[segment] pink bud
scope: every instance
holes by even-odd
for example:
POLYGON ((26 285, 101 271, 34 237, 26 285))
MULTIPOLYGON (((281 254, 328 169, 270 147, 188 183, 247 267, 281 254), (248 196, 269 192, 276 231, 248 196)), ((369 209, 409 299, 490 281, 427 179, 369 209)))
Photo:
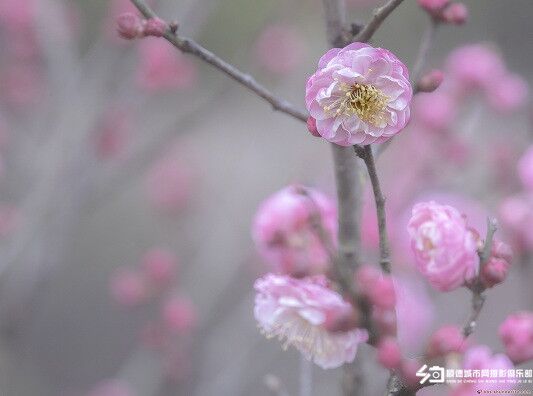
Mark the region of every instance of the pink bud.
POLYGON ((453 3, 444 9, 441 16, 442 21, 446 23, 457 25, 461 25, 465 23, 468 18, 468 10, 466 6, 462 3, 453 3))
POLYGON ((367 290, 368 297, 372 304, 382 309, 387 310, 394 309, 396 302, 396 297, 394 285, 392 278, 387 276, 378 278, 375 282, 373 286, 367 290))
POLYGON ((393 337, 387 337, 379 342, 377 349, 377 361, 385 368, 390 369, 394 369, 399 367, 402 361, 401 351, 397 342, 393 337))
POLYGON ((167 26, 166 22, 161 19, 156 17, 157 18, 151 18, 145 21, 144 29, 143 31, 146 36, 162 37, 164 34, 167 28, 167 26))
POLYGON ((141 304, 146 299, 148 292, 145 280, 139 272, 123 268, 120 268, 112 278, 110 287, 112 296, 118 304, 129 307, 135 306, 141 304))
POLYGON ((533 359, 533 313, 529 311, 523 311, 508 316, 499 328, 499 335, 505 347, 505 351, 508 356, 516 365, 533 359))
POLYGON ((362 265, 358 270, 355 275, 355 281, 359 290, 363 294, 367 295, 374 286, 377 281, 381 276, 381 273, 379 269, 373 266, 369 265, 362 265))
POLYGON ((189 332, 196 326, 197 320, 196 310, 191 302, 187 299, 179 297, 172 297, 164 303, 162 313, 163 321, 170 331, 182 333, 189 332))
POLYGON ((427 93, 435 91, 439 87, 443 81, 444 77, 444 73, 440 70, 434 69, 422 76, 420 80, 417 85, 418 91, 423 92, 427 92, 427 93))
POLYGON ((307 127, 309 131, 312 135, 316 137, 320 137, 320 135, 317 129, 316 125, 316 121, 313 117, 309 116, 307 120, 307 127))
POLYGON ((333 311, 326 314, 326 320, 324 324, 325 329, 331 332, 344 332, 352 330, 358 327, 359 322, 357 321, 359 320, 357 312, 350 306, 346 306, 342 309, 337 309, 333 311))
POLYGON ((494 240, 492 246, 491 255, 497 258, 500 258, 510 263, 512 262, 513 254, 511 247, 507 244, 503 242, 498 240, 494 240))
POLYGON ((401 371, 401 375, 404 382, 409 386, 413 387, 419 385, 420 378, 416 374, 422 365, 421 363, 414 359, 412 360, 407 360, 402 362, 401 371))
POLYGON ((427 349, 427 356, 434 357, 444 356, 450 353, 460 353, 464 351, 466 344, 464 337, 460 329, 457 326, 450 325, 442 327, 435 332, 430 339, 427 349))
POLYGON ((175 274, 177 265, 175 255, 170 251, 160 248, 153 248, 145 254, 142 260, 142 266, 147 278, 157 285, 160 286, 168 285, 172 280, 175 274))
POLYGON ((418 3, 421 8, 433 15, 436 15, 440 13, 450 2, 450 0, 417 0, 418 3))
POLYGON ((506 279, 509 269, 509 263, 502 259, 492 257, 482 268, 480 273, 480 277, 482 282, 484 286, 489 288, 501 283, 506 279))
POLYGON ((383 335, 395 335, 397 330, 397 324, 396 315, 394 310, 385 310, 375 307, 372 313, 372 319, 376 325, 380 334, 383 335))
POLYGON ((131 13, 122 13, 116 18, 118 34, 123 38, 129 40, 137 38, 142 36, 143 30, 143 25, 141 20, 139 16, 135 14, 131 13))

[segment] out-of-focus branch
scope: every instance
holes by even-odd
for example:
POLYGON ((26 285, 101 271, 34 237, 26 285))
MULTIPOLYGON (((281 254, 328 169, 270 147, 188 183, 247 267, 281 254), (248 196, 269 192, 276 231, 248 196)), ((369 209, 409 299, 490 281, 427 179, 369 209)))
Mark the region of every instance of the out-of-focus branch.
POLYGON ((423 70, 427 62, 429 52, 434 42, 439 22, 433 18, 430 18, 429 26, 426 29, 424 33, 418 49, 417 55, 414 62, 411 73, 411 80, 413 85, 414 93, 418 93, 418 84, 420 79, 422 75, 423 70))
MULTIPOLYGON (((258 82, 250 75, 243 72, 189 38, 180 36, 172 29, 168 28, 164 34, 164 38, 181 51, 195 56, 205 62, 211 65, 256 94, 272 105, 273 109, 287 114, 301 121, 306 122, 308 117, 307 113, 298 109, 286 100, 279 98, 258 82)), ((158 18, 155 13, 143 0, 130 0, 146 18, 158 18)))
POLYGON ((389 273, 391 272, 390 250, 387 232, 385 204, 385 199, 382 192, 375 164, 374 154, 370 145, 362 147, 356 145, 354 148, 355 153, 364 161, 368 172, 374 195, 376 208, 379 236, 380 260, 380 264, 384 272, 389 273))
POLYGON ((371 19, 354 38, 354 41, 361 42, 365 42, 369 41, 384 21, 404 0, 389 0, 387 3, 373 11, 373 15, 371 19))

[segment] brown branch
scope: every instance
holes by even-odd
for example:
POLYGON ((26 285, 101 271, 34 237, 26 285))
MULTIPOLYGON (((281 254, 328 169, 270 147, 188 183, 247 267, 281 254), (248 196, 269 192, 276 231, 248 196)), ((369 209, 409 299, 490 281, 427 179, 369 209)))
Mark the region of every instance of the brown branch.
POLYGON ((387 3, 373 11, 373 15, 371 19, 355 37, 353 41, 361 42, 365 42, 369 41, 384 21, 404 0, 389 0, 387 3))
MULTIPOLYGON (((190 54, 198 58, 214 67, 247 88, 272 105, 273 109, 287 114, 301 121, 306 122, 308 117, 307 113, 296 108, 289 102, 276 96, 266 88, 259 83, 250 75, 243 72, 200 45, 190 38, 180 36, 168 27, 163 37, 182 52, 190 54)), ((142 0, 130 0, 143 16, 149 19, 158 17, 154 11, 142 0)))
POLYGON ((423 35, 412 69, 411 75, 411 79, 413 86, 414 94, 418 93, 418 87, 419 81, 422 76, 422 73, 427 62, 428 56, 430 50, 433 45, 436 35, 437 29, 440 23, 435 19, 430 17, 430 22, 423 35))
POLYGON ((390 251, 388 238, 386 221, 385 200, 381 188, 375 164, 374 156, 371 145, 367 145, 362 147, 356 145, 354 148, 355 153, 364 161, 368 172, 374 195, 379 235, 380 263, 383 271, 387 273, 391 273, 391 268, 390 251))

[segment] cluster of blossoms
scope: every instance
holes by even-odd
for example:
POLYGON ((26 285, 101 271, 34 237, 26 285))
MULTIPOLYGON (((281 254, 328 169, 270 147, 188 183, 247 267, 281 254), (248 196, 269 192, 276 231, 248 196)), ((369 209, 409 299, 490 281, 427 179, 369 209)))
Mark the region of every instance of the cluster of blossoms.
POLYGON ((506 279, 512 257, 510 247, 504 243, 497 240, 493 241, 491 254, 486 263, 480 266, 479 252, 483 247, 477 231, 467 226, 466 218, 456 208, 431 201, 417 204, 413 207, 412 216, 408 224, 408 230, 417 268, 433 287, 440 291, 450 291, 462 286, 471 286, 478 278, 484 288, 492 287, 502 282, 506 279))
POLYGON ((146 252, 137 268, 123 267, 118 269, 111 279, 110 287, 112 296, 119 305, 128 308, 144 306, 157 301, 159 308, 156 319, 145 324, 140 333, 142 343, 158 352, 161 356, 167 377, 173 380, 179 380, 185 376, 187 371, 187 345, 185 341, 189 338, 196 326, 197 320, 197 315, 195 307, 189 299, 175 292, 176 277, 178 266, 177 257, 171 252, 162 248, 153 248, 146 252))
POLYGON ((323 368, 333 368, 354 360, 358 344, 367 340, 367 331, 355 327, 354 322, 346 323, 346 318, 354 318, 355 314, 351 305, 333 289, 324 274, 331 264, 327 245, 335 246, 336 234, 336 209, 334 203, 326 196, 318 191, 298 185, 291 185, 269 197, 259 208, 253 224, 253 235, 260 255, 271 267, 276 274, 267 274, 255 282, 256 297, 254 313, 261 329, 268 337, 278 337, 283 343, 284 347, 291 345, 298 349, 305 357, 323 368))
POLYGON ((424 9, 435 21, 443 23, 458 25, 464 24, 467 20, 468 16, 468 9, 463 3, 453 2, 450 0, 417 0, 420 7, 424 9))
POLYGON ((330 49, 319 61, 317 72, 309 78, 306 88, 306 105, 312 119, 309 122, 311 131, 329 141, 344 146, 359 144, 365 145, 384 142, 402 130, 410 119, 410 103, 413 94, 407 68, 396 56, 386 49, 374 48, 369 45, 355 42, 343 48, 330 49))

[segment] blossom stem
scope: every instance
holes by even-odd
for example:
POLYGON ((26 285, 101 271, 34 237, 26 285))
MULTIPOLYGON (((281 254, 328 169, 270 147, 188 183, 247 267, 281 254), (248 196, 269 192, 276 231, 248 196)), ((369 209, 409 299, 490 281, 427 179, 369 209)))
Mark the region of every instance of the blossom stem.
MULTIPOLYGON (((298 109, 286 100, 279 98, 259 83, 250 75, 243 72, 189 38, 178 35, 173 29, 167 28, 163 36, 168 41, 174 46, 183 52, 193 55, 214 67, 247 88, 272 105, 273 109, 289 115, 301 121, 306 122, 308 117, 307 113, 298 109)), ((143 16, 149 19, 158 17, 154 11, 142 0, 130 0, 143 16)))
POLYGON ((423 35, 413 67, 411 76, 414 89, 414 94, 418 93, 418 83, 421 77, 424 68, 427 62, 428 56, 430 50, 433 45, 436 35, 437 30, 439 23, 436 19, 430 18, 429 26, 426 29, 423 35))
POLYGON ((385 204, 385 199, 382 192, 376 168, 374 156, 371 145, 367 145, 362 147, 357 145, 353 147, 355 152, 364 162, 368 172, 374 195, 379 235, 380 263, 382 270, 387 273, 391 273, 391 268, 390 251, 387 230, 385 204))
POLYGON ((299 396, 312 396, 312 362, 306 358, 302 354, 300 357, 300 389, 299 396))
POLYGON ((369 41, 384 21, 404 0, 390 0, 382 6, 374 10, 373 15, 371 19, 355 37, 353 41, 361 42, 365 42, 369 41))

